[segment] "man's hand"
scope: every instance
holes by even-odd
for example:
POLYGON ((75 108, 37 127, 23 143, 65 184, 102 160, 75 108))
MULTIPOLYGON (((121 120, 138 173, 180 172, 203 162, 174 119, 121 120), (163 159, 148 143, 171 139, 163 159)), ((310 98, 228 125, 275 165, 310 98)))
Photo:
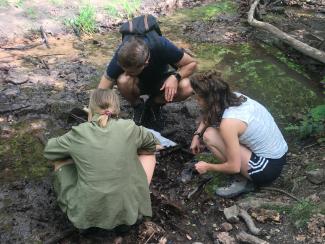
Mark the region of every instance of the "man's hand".
POLYGON ((201 149, 201 145, 200 140, 198 136, 194 136, 191 143, 190 149, 194 155, 195 154, 200 153, 201 149))
POLYGON ((160 90, 165 90, 165 100, 168 102, 172 102, 174 97, 177 92, 178 84, 178 82, 175 76, 173 75, 172 75, 168 77, 168 78, 164 83, 160 90))
POLYGON ((209 164, 203 161, 199 161, 199 162, 195 164, 195 169, 201 174, 202 174, 206 173, 209 169, 209 164))

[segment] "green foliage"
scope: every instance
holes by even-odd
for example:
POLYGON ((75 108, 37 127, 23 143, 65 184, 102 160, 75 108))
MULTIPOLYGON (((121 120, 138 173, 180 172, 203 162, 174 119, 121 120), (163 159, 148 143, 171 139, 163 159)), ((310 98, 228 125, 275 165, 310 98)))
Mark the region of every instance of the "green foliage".
POLYGON ((64 1, 65 0, 49 0, 49 2, 55 5, 62 5, 64 1))
POLYGON ((27 8, 26 11, 28 17, 32 19, 36 19, 37 17, 37 13, 35 9, 30 7, 31 8, 27 8))
POLYGON ((95 8, 92 5, 88 4, 86 5, 85 5, 80 8, 78 16, 72 19, 67 20, 65 23, 66 25, 70 26, 76 30, 80 33, 84 33, 89 34, 94 33, 96 30, 95 8))
POLYGON ((302 121, 301 120, 299 125, 289 125, 289 126, 285 128, 285 130, 290 132, 297 133, 301 139, 303 139, 309 137, 313 137, 318 138, 319 142, 323 142, 325 138, 325 103, 324 105, 320 105, 314 108, 312 108, 308 114, 304 116, 303 120, 302 121))
POLYGON ((205 20, 209 20, 213 18, 214 18, 220 14, 225 13, 235 13, 237 4, 232 1, 226 0, 222 0, 215 3, 204 6, 197 7, 190 10, 185 10, 179 11, 187 15, 190 19, 195 20, 201 20, 201 19, 205 20))
POLYGON ((7 180, 14 180, 18 178, 36 178, 41 177, 45 175, 49 172, 49 164, 45 161, 47 161, 43 156, 43 146, 38 139, 33 134, 28 131, 16 132, 11 138, 6 139, 6 141, 2 140, 0 142, 0 159, 3 163, 0 168, 0 178, 7 180))
POLYGON ((201 153, 199 154, 198 154, 195 156, 196 160, 201 161, 203 161, 211 163, 220 163, 221 161, 212 154, 208 153, 210 154, 206 153, 201 153))
POLYGON ((126 15, 128 19, 132 18, 136 12, 140 9, 141 3, 143 1, 139 0, 115 0, 117 1, 113 1, 106 5, 105 9, 108 15, 113 18, 121 18, 126 15))
POLYGON ((19 8, 23 7, 23 6, 25 2, 25 0, 18 0, 15 5, 18 9, 19 8))
POLYGON ((9 5, 9 4, 8 0, 0 0, 0 7, 5 7, 9 5))
POLYGON ((313 214, 317 213, 319 210, 319 205, 313 203, 308 200, 304 200, 302 201, 297 203, 293 205, 285 206, 266 205, 264 206, 263 207, 275 210, 283 214, 287 214, 288 216, 295 225, 298 228, 305 227, 307 223, 313 214))

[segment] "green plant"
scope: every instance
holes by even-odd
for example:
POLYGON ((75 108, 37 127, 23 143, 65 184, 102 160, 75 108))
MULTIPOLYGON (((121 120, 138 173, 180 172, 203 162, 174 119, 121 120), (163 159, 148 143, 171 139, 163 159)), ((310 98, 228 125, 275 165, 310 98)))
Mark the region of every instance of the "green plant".
POLYGON ((49 2, 55 5, 59 5, 63 4, 64 0, 49 0, 49 2))
POLYGON ((8 0, 0 0, 0 7, 4 7, 9 5, 9 4, 8 0))
POLYGON ((290 125, 284 129, 287 131, 290 132, 298 133, 299 137, 302 139, 312 136, 319 140, 321 142, 323 142, 325 138, 325 104, 317 106, 311 109, 308 114, 304 116, 303 120, 301 121, 299 125, 290 125))
POLYGON ((66 25, 70 26, 75 29, 79 32, 88 33, 88 34, 93 33, 96 31, 95 9, 92 5, 88 4, 82 7, 81 6, 78 16, 72 19, 68 19, 65 23, 66 25))
POLYGON ((28 17, 32 19, 36 19, 37 15, 37 14, 35 9, 30 7, 31 8, 27 8, 26 11, 28 17))
POLYGON ((305 227, 307 223, 311 216, 315 213, 319 212, 319 205, 316 204, 311 202, 310 201, 306 199, 302 201, 292 205, 286 206, 264 205, 263 207, 270 209, 272 209, 284 214, 287 214, 297 228, 305 227))
POLYGON ((18 0, 15 5, 15 6, 19 8, 23 7, 23 6, 25 2, 25 0, 18 0))
POLYGON ((141 4, 141 0, 116 0, 106 5, 105 9, 108 15, 113 18, 120 18, 126 15, 128 19, 132 18, 136 12, 140 9, 141 4))

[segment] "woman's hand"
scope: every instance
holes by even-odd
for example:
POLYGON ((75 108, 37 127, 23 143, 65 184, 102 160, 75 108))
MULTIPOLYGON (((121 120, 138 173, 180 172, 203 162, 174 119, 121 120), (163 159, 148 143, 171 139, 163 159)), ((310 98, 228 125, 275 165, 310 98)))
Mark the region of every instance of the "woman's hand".
POLYGON ((201 149, 201 144, 200 140, 198 136, 194 136, 191 143, 190 149, 194 155, 195 154, 200 153, 201 149))
POLYGON ((199 162, 195 164, 195 169, 201 174, 202 174, 206 173, 209 169, 209 164, 203 161, 199 161, 199 162))

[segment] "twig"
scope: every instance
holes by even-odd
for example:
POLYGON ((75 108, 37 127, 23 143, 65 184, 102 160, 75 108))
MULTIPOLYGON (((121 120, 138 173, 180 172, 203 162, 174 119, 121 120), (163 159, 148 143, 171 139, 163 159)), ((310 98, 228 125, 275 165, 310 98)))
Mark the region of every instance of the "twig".
POLYGON ((201 181, 197 187, 188 194, 187 199, 189 199, 194 195, 196 194, 198 197, 199 195, 202 191, 206 185, 207 183, 211 181, 213 177, 212 176, 208 178, 201 181))
POLYGON ((260 187, 261 190, 263 190, 276 191, 284 194, 290 197, 298 202, 302 202, 302 201, 293 195, 284 190, 272 187, 260 187))
POLYGON ((7 50, 25 50, 34 48, 38 46, 42 45, 42 43, 40 44, 33 44, 25 46, 8 47, 1 47, 0 49, 7 50))
POLYGON ((70 116, 77 120, 77 122, 83 123, 87 121, 87 120, 83 118, 71 113, 70 116))
POLYGON ((150 236, 146 241, 144 244, 147 244, 150 239, 152 238, 155 233, 155 231, 153 231, 153 232, 150 236))
POLYGON ((302 150, 307 149, 307 148, 312 147, 318 144, 318 142, 311 144, 303 147, 302 150))

